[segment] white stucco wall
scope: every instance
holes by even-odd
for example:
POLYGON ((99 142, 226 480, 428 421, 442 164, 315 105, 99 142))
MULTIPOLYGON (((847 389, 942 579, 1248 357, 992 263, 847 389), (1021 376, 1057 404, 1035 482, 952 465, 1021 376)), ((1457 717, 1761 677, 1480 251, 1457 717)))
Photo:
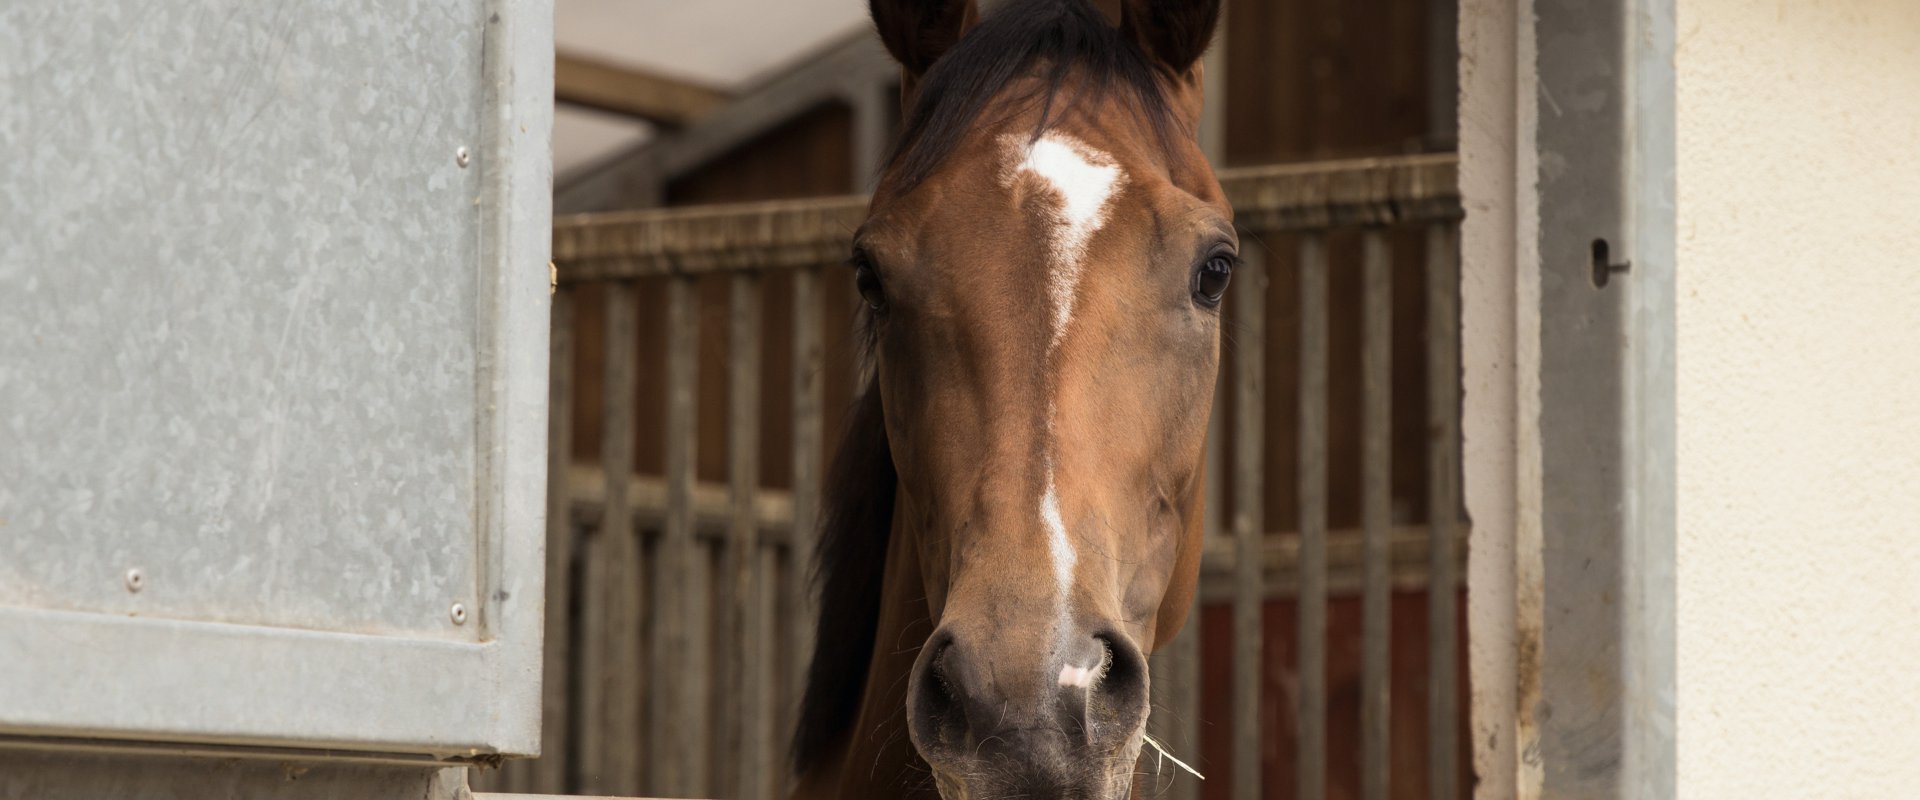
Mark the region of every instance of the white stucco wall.
POLYGON ((1679 789, 1682 798, 1920 798, 1920 3, 1913 0, 1678 0, 1678 551, 1679 789))

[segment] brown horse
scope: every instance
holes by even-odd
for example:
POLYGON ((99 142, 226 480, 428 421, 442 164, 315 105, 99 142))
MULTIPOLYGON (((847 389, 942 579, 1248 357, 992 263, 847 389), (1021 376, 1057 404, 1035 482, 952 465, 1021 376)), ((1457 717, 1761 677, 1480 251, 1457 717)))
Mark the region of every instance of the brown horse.
POLYGON ((830 474, 819 565, 822 619, 794 748, 799 797, 1059 797, 1130 797, 1149 707, 1147 654, 1176 634, 1192 603, 1200 560, 1204 438, 1217 369, 1221 298, 1237 256, 1231 212, 1195 138, 1202 103, 1199 61, 1219 15, 1219 0, 1126 0, 1105 11, 1084 0, 1003 0, 985 15, 969 0, 871 0, 875 27, 904 70, 905 122, 854 244, 854 276, 865 302, 873 380, 858 403, 830 474))

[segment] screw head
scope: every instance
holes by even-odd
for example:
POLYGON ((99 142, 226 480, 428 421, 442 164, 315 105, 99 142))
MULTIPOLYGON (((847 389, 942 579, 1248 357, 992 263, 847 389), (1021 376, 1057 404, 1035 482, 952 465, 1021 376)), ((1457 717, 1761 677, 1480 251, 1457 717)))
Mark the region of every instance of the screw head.
POLYGON ((139 593, 144 586, 144 576, 142 571, 137 568, 131 568, 126 571, 124 578, 126 589, 131 593, 139 593))
POLYGON ((450 613, 450 617, 453 623, 457 625, 463 625, 467 618, 467 612, 462 603, 455 603, 451 606, 450 613))
POLYGON ((470 151, 467 147, 463 146, 456 149, 456 162, 461 169, 469 166, 471 159, 470 151))

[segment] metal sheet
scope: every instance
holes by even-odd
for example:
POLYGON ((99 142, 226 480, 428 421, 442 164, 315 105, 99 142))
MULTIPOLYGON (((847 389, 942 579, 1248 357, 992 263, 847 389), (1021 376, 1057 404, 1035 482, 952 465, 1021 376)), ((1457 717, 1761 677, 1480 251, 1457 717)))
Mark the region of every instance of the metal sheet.
POLYGON ((537 750, 546 352, 550 5, 458 0, 360 1, 314 9, 211 0, 183 7, 116 0, 84 4, 14 3, 0 10, 0 139, 9 155, 0 194, 0 474, 0 672, 19 678, 0 690, 0 732, 251 742, 331 742, 412 750, 537 750), (371 681, 362 696, 396 704, 366 718, 311 711, 313 689, 264 670, 291 662, 371 681), (66 676, 76 660, 115 691, 36 692, 66 676), (84 649, 123 631, 168 653, 84 649), (405 663, 421 674, 388 674, 373 667, 405 663), (176 670, 161 684, 155 658, 176 670))
POLYGON ((1535 555, 1541 570, 1522 575, 1520 592, 1538 597, 1537 617, 1519 623, 1537 633, 1537 674, 1523 661, 1521 681, 1537 688, 1537 698, 1522 694, 1522 740, 1528 761, 1539 766, 1542 794, 1558 798, 1670 798, 1676 794, 1675 761, 1674 206, 1674 3, 1669 0, 1622 0, 1598 4, 1556 0, 1536 4, 1532 30, 1538 44, 1537 99, 1542 109, 1533 134, 1539 155, 1536 177, 1538 200, 1537 266, 1538 306, 1520 310, 1538 321, 1539 538, 1535 555))

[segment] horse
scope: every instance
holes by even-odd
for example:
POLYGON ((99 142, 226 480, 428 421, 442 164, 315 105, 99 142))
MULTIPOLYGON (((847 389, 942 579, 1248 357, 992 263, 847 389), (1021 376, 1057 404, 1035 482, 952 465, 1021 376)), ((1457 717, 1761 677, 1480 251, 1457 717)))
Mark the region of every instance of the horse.
POLYGON ((1132 797, 1150 704, 1147 655, 1177 634, 1193 601, 1201 561, 1204 443, 1219 360, 1222 297, 1239 256, 1230 207, 1196 139, 1203 97, 1200 60, 1220 15, 1220 0, 1002 0, 985 12, 972 0, 870 0, 870 14, 881 40, 902 69, 903 120, 848 260, 861 298, 867 379, 828 470, 815 574, 819 626, 792 747, 796 798, 1132 797))

